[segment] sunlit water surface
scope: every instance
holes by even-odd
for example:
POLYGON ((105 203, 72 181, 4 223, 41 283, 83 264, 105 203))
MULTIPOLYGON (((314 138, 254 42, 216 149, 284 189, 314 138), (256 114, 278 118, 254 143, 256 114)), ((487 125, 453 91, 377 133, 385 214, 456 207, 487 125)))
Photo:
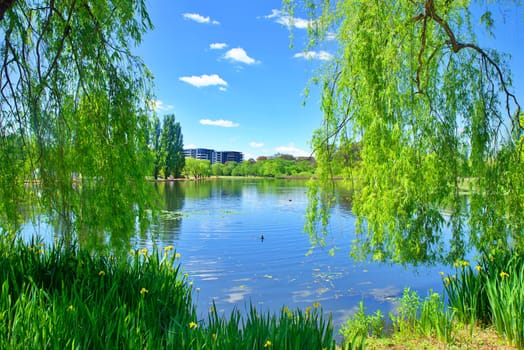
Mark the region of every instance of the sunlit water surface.
POLYGON ((449 271, 441 266, 413 267, 367 262, 354 262, 349 256, 351 242, 354 238, 355 219, 348 205, 341 202, 334 207, 325 248, 312 247, 308 235, 303 231, 307 204, 306 182, 291 180, 254 180, 225 180, 176 182, 156 185, 165 199, 165 209, 160 224, 152 227, 146 236, 132 238, 131 244, 139 249, 173 245, 181 256, 179 260, 194 287, 198 313, 203 320, 214 301, 217 311, 227 314, 235 308, 244 311, 252 304, 258 309, 278 312, 283 305, 291 308, 305 308, 319 302, 326 313, 331 313, 337 329, 355 312, 362 300, 368 313, 379 309, 386 314, 396 309, 396 299, 401 296, 406 286, 426 297, 429 290, 442 291, 442 281, 439 271, 449 271), (328 253, 331 247, 336 247, 334 256, 328 253))

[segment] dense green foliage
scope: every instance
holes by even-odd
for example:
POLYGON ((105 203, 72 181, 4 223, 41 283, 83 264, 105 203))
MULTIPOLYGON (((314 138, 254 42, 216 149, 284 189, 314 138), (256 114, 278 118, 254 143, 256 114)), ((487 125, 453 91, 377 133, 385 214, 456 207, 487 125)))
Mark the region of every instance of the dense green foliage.
MULTIPOLYGON (((286 0, 287 12, 300 11, 303 4, 310 18, 310 49, 323 48, 334 36, 337 51, 333 59, 324 66, 321 75, 315 79, 322 89, 323 126, 314 133, 313 142, 320 181, 310 190, 311 204, 309 212, 311 235, 318 234, 317 223, 320 218, 326 222, 332 200, 330 179, 335 169, 342 169, 352 193, 353 211, 358 217, 354 254, 364 257, 371 255, 374 259, 401 262, 434 262, 440 260, 453 261, 464 254, 468 243, 489 249, 524 246, 524 166, 522 149, 524 142, 520 107, 511 87, 511 78, 504 56, 493 50, 481 48, 476 39, 476 14, 483 13, 480 20, 489 32, 495 24, 493 12, 506 5, 480 1, 482 7, 469 1, 422 0, 418 1, 286 0), (460 177, 469 174, 473 191, 469 205, 470 213, 465 213, 460 192, 460 177), (359 160, 346 159, 334 156, 340 151, 349 154, 356 141, 360 145, 359 160), (449 228, 451 232, 449 242, 444 242, 442 233, 449 228)), ((315 241, 322 242, 322 236, 313 237, 315 241)), ((507 6, 518 6, 511 1, 507 6)))
POLYGON ((183 170, 183 174, 188 178, 192 177, 196 179, 201 179, 210 176, 211 172, 211 166, 209 160, 199 160, 192 158, 186 158, 185 162, 185 166, 183 170))
POLYGON ((314 175, 316 164, 313 159, 296 159, 291 156, 287 158, 283 155, 278 155, 269 159, 249 160, 239 163, 235 162, 217 163, 210 165, 209 161, 191 159, 187 157, 186 162, 188 162, 184 171, 187 177, 203 178, 210 175, 217 176, 251 176, 274 177, 286 177, 291 176, 308 178, 314 175))
POLYGON ((181 127, 179 122, 175 122, 175 114, 165 115, 164 118, 163 127, 161 137, 161 151, 164 157, 163 161, 164 171, 164 178, 171 176, 178 178, 181 176, 185 163, 183 148, 183 137, 181 131, 181 127))
POLYGON ((227 319, 219 315, 214 307, 210 311, 207 320, 198 320, 191 296, 199 291, 192 288, 177 263, 178 256, 170 246, 149 253, 146 249, 130 251, 127 257, 116 259, 112 256, 95 255, 72 246, 47 248, 39 244, 8 243, 1 241, 0 270, 1 291, 0 298, 0 349, 81 348, 120 349, 335 349, 331 320, 324 317, 318 304, 304 312, 299 310, 293 311, 284 308, 276 315, 260 313, 253 306, 244 317, 236 310, 227 319))
POLYGON ((152 99, 150 92, 150 76, 140 59, 132 55, 131 49, 141 41, 143 33, 152 27, 143 1, 21 1, 12 1, 0 23, 0 51, 2 58, 0 73, 0 200, 0 224, 3 230, 15 233, 20 223, 18 204, 28 195, 43 208, 62 233, 81 232, 135 232, 137 215, 142 223, 146 222, 145 210, 149 187, 144 182, 150 163, 147 140, 148 136, 150 110, 145 102, 152 99), (26 181, 41 184, 33 191, 24 191, 26 181))

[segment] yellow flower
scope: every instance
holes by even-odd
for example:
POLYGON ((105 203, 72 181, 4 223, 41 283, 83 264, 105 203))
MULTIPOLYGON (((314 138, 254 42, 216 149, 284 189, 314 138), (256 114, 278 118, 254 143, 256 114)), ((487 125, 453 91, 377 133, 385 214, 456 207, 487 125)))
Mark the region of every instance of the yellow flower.
POLYGON ((438 273, 442 276, 444 276, 445 273, 441 271, 441 272, 438 273))
POLYGON ((499 273, 501 274, 499 274, 501 278, 509 277, 509 274, 503 271, 501 272, 499 273))
POLYGON ((444 278, 445 285, 448 286, 450 284, 450 280, 449 277, 445 277, 447 278, 444 278))
POLYGON ((311 311, 311 306, 307 306, 309 307, 306 307, 305 312, 308 313, 311 311))
POLYGON ((192 329, 196 328, 198 326, 197 323, 193 322, 190 322, 189 324, 189 328, 192 329))
POLYGON ((145 255, 143 256, 147 256, 148 252, 148 249, 144 247, 144 248, 141 249, 139 253, 140 254, 145 255))
POLYGON ((454 267, 459 267, 459 263, 457 262, 455 262, 454 265, 454 267))
POLYGON ((267 340, 264 345, 264 348, 268 348, 272 346, 272 342, 269 340, 267 340))
POLYGON ((212 336, 213 340, 216 341, 217 337, 216 333, 213 333, 212 336))
POLYGON ((464 261, 461 262, 462 266, 468 266, 469 264, 469 262, 464 260, 464 261))
POLYGON ((215 312, 215 307, 213 306, 212 305, 209 309, 210 312, 215 312))
POLYGON ((475 268, 476 270, 480 272, 482 268, 480 265, 476 265, 475 268))
POLYGON ((100 276, 104 276, 105 274, 106 273, 102 270, 100 271, 99 271, 98 275, 100 276))
POLYGON ((69 311, 74 311, 74 306, 73 305, 69 305, 67 309, 69 311))
POLYGON ((140 294, 144 295, 142 294, 145 294, 149 292, 146 288, 142 287, 144 288, 141 288, 140 293, 140 294))
POLYGON ((180 253, 176 253, 175 256, 175 258, 178 258, 176 259, 181 258, 181 254, 180 253))
POLYGON ((171 245, 164 247, 165 252, 166 251, 170 251, 174 249, 175 248, 171 245))
POLYGON ((313 306, 315 309, 319 307, 320 305, 321 304, 317 301, 313 303, 313 306))
POLYGON ((134 257, 135 255, 135 251, 132 249, 130 249, 129 254, 130 252, 130 256, 134 257))

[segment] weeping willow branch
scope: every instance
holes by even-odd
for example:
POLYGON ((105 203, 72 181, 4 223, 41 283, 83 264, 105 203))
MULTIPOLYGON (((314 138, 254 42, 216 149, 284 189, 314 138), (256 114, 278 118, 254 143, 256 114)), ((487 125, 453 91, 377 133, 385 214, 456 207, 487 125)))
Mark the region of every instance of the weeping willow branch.
MULTIPOLYGON (((450 45, 453 52, 457 53, 464 49, 471 49, 476 52, 495 69, 498 79, 506 97, 506 101, 505 106, 507 114, 511 119, 512 127, 513 131, 517 127, 522 129, 519 119, 521 108, 519 103, 515 95, 509 91, 507 82, 504 74, 499 64, 485 51, 478 46, 472 43, 465 43, 459 42, 450 26, 443 18, 438 15, 434 4, 434 0, 426 0, 424 7, 424 13, 418 15, 411 20, 416 21, 423 21, 423 25, 421 37, 421 46, 418 57, 419 63, 416 78, 417 84, 420 89, 420 72, 422 64, 422 57, 426 44, 426 34, 427 20, 431 19, 443 29, 448 38, 447 44, 450 45), (515 105, 516 109, 514 114, 511 113, 511 101, 515 105)), ((489 74, 486 66, 484 70, 487 76, 489 74)))

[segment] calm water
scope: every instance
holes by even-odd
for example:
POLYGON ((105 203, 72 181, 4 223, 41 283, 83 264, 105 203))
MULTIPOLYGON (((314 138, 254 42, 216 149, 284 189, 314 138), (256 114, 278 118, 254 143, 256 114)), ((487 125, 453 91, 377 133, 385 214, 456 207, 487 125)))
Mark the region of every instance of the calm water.
MULTIPOLYGON (((304 181, 286 180, 216 180, 201 182, 179 182, 154 185, 166 201, 161 223, 152 227, 147 235, 133 237, 130 244, 137 248, 173 245, 181 256, 180 260, 183 269, 198 290, 195 297, 199 314, 204 319, 213 301, 219 311, 229 313, 235 306, 243 312, 251 303, 259 309, 278 312, 283 305, 293 308, 310 306, 315 302, 320 302, 324 310, 332 315, 337 328, 358 308, 359 302, 363 301, 369 314, 379 308, 386 313, 396 309, 395 298, 401 296, 404 288, 409 287, 424 297, 430 289, 441 292, 442 284, 439 271, 449 271, 439 266, 414 268, 374 263, 355 263, 349 256, 350 244, 354 237, 354 218, 347 203, 341 202, 334 207, 326 249, 315 247, 310 255, 309 236, 303 232, 307 202, 306 185, 304 181), (331 256, 328 249, 337 247, 335 255, 331 256)), ((53 230, 43 224, 37 232, 51 240, 53 230)), ((35 231, 26 228, 25 235, 35 231)))
POLYGON ((218 310, 228 313, 235 306, 242 310, 251 303, 262 309, 277 311, 283 306, 305 308, 318 300, 326 312, 331 312, 336 326, 344 323, 348 316, 357 310, 360 301, 364 301, 367 311, 372 312, 378 308, 385 312, 395 310, 395 298, 401 296, 404 288, 408 286, 425 296, 430 288, 440 292, 442 283, 439 271, 446 270, 441 267, 427 267, 407 268, 392 265, 372 263, 354 263, 349 256, 350 244, 354 236, 354 218, 347 206, 339 204, 334 209, 326 248, 315 248, 311 254, 307 254, 311 247, 308 235, 303 232, 307 202, 305 181, 277 180, 220 180, 207 182, 181 182, 160 185, 159 191, 164 192, 168 211, 181 213, 181 220, 175 220, 173 215, 165 215, 162 224, 151 229, 151 236, 135 240, 136 247, 151 247, 153 240, 160 246, 174 245, 180 254, 183 268, 196 288, 200 288, 197 297, 199 313, 204 316, 214 300, 218 310), (329 255, 329 247, 338 247, 334 256, 329 255))

